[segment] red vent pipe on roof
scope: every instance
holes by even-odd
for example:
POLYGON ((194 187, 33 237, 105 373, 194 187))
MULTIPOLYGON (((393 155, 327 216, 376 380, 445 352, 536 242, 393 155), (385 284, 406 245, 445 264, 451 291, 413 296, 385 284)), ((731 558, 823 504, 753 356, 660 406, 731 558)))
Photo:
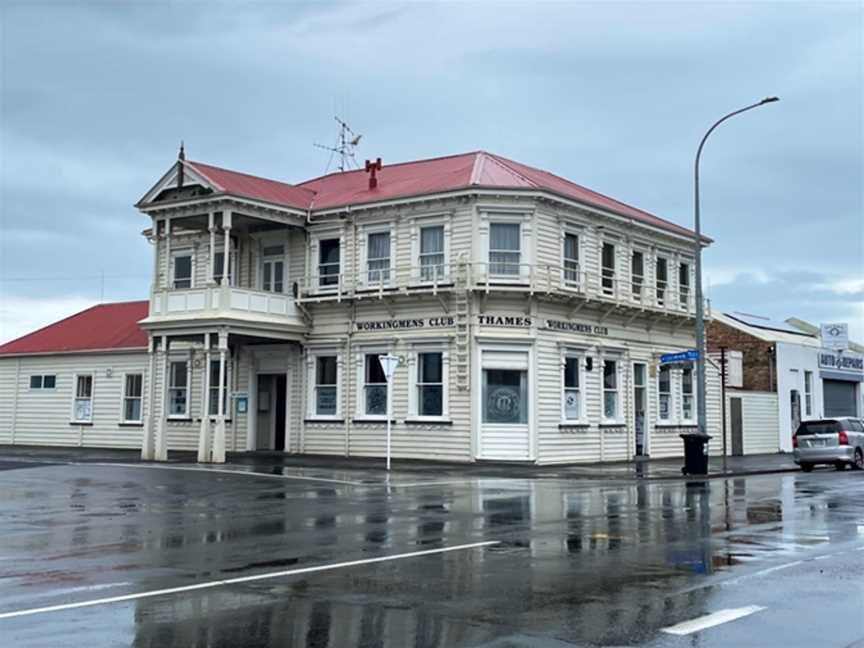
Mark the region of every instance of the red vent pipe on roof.
POLYGON ((375 172, 382 170, 382 161, 379 156, 374 163, 367 159, 365 162, 365 171, 370 174, 368 187, 370 191, 376 188, 378 184, 378 180, 375 172))

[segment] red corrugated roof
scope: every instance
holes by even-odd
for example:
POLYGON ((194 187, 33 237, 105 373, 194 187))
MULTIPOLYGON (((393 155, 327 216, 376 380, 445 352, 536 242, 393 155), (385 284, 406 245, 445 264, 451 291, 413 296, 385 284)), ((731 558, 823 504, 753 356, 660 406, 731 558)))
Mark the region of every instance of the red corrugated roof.
POLYGON ((197 162, 185 163, 207 178, 221 191, 299 209, 321 210, 472 188, 531 190, 545 191, 682 235, 693 235, 691 230, 557 176, 549 172, 482 151, 476 151, 457 155, 386 165, 378 173, 378 187, 370 191, 368 185, 368 174, 363 170, 334 173, 294 185, 253 176, 197 162))
POLYGON ((149 301, 130 302, 103 304, 92 307, 43 328, 0 346, 0 355, 13 355, 79 351, 137 349, 146 348, 148 343, 148 335, 138 326, 138 322, 148 317, 149 301))
POLYGON ((202 175, 221 191, 236 195, 301 209, 307 209, 312 201, 314 193, 306 189, 301 188, 282 182, 233 171, 198 162, 186 161, 186 165, 202 175))

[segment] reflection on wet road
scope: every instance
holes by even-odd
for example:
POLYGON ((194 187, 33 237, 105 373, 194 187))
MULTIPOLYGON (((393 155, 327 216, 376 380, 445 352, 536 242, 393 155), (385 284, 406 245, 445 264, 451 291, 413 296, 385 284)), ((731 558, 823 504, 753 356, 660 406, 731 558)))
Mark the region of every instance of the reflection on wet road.
POLYGON ((271 479, 223 472, 98 465, 23 465, 4 461, 0 467, 0 630, 8 645, 43 646, 69 645, 192 646, 302 646, 306 648, 636 645, 684 646, 698 636, 700 645, 818 645, 846 646, 864 638, 864 475, 852 472, 770 475, 692 483, 681 481, 629 482, 539 479, 394 479, 388 486, 379 471, 291 471, 271 470, 271 479), (663 629, 721 610, 760 607, 754 614, 687 637, 664 633, 663 629), (4 613, 131 595, 174 587, 174 593, 4 619, 4 613), (823 594, 833 598, 828 611, 808 599, 823 594), (310 573, 296 570, 348 562, 352 565, 310 573), (244 577, 284 572, 288 574, 256 581, 244 577), (199 591, 186 586, 227 581, 199 591), (823 625, 808 629, 807 613, 823 625))

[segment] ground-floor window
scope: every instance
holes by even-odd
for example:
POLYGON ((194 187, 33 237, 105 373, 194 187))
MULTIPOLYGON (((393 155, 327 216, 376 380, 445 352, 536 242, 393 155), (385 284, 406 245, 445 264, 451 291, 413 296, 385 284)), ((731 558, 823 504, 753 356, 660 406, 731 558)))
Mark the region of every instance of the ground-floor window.
POLYGON ((527 424, 529 407, 528 384, 527 371, 514 369, 483 369, 483 422, 495 424, 527 424))
POLYGON ((337 395, 338 389, 338 367, 337 356, 317 356, 315 360, 315 377, 314 392, 315 414, 321 416, 336 416, 338 411, 337 395))
POLYGON ((93 412, 93 374, 75 376, 75 396, 73 406, 73 421, 78 422, 92 422, 93 412))
POLYGON ((418 416, 442 416, 444 392, 443 385, 443 352, 422 352, 417 354, 417 382, 416 386, 417 392, 418 416))
POLYGON ((187 416, 188 410, 188 364, 186 360, 180 361, 173 361, 169 363, 168 400, 169 404, 168 415, 176 417, 183 417, 187 416))
POLYGON ((368 416, 387 416, 387 381, 377 353, 369 353, 364 356, 364 380, 363 384, 364 400, 364 413, 368 416))
POLYGON ((576 421, 582 419, 582 396, 580 384, 580 356, 572 355, 566 355, 563 370, 563 399, 564 405, 563 418, 567 421, 576 421))
POLYGON ((56 375, 30 375, 30 389, 36 390, 37 389, 54 389, 56 385, 56 375))
POLYGON ((681 413, 683 421, 692 421, 695 419, 694 406, 694 394, 693 371, 692 367, 687 367, 682 370, 681 377, 681 407, 682 411, 681 413))
POLYGON ((671 402, 671 374, 669 366, 660 366, 658 373, 658 419, 661 421, 669 421, 671 417, 671 412, 670 408, 671 402))
POLYGON ((804 371, 804 382, 805 404, 805 412, 807 416, 812 416, 812 379, 813 373, 810 371, 804 371))
POLYGON ((612 421, 618 421, 620 410, 618 384, 618 361, 606 359, 603 363, 603 418, 612 421))
POLYGON ((125 374, 124 380, 123 401, 122 410, 124 422, 138 423, 142 421, 143 374, 125 374))
MULTIPOLYGON (((220 386, 220 359, 211 357, 209 371, 209 409, 208 414, 211 416, 216 416, 220 414, 219 408, 220 386)), ((223 413, 227 413, 229 408, 227 401, 227 387, 229 383, 229 363, 226 359, 221 391, 223 400, 223 413)))

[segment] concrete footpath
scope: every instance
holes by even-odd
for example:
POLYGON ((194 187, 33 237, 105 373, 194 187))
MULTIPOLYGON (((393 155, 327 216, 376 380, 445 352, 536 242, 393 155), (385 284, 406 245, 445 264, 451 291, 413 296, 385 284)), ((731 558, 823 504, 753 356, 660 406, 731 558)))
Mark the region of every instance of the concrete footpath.
MULTIPOLYGON (((465 464, 403 459, 393 460, 392 474, 409 474, 442 477, 549 479, 636 480, 706 479, 739 476, 790 472, 799 470, 790 454, 766 454, 726 458, 725 465, 722 457, 710 457, 709 474, 703 477, 684 476, 681 472, 684 458, 648 459, 638 461, 538 466, 526 463, 484 462, 465 464)), ((383 460, 375 458, 350 458, 331 456, 288 455, 272 452, 228 453, 228 463, 266 471, 281 468, 377 472, 384 468, 383 460)), ((5 461, 33 461, 43 463, 141 463, 139 451, 133 450, 18 446, 0 445, 0 465, 5 461)), ((196 452, 169 452, 169 463, 195 464, 197 460, 196 452)))

